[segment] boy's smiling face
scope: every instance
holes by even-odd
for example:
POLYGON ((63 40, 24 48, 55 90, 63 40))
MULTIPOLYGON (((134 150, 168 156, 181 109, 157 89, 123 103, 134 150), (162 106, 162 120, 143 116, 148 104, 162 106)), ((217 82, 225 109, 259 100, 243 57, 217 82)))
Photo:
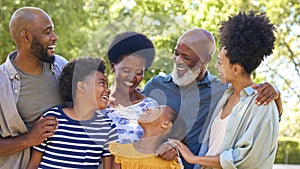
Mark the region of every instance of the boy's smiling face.
POLYGON ((96 72, 92 74, 87 76, 84 80, 84 83, 87 97, 86 98, 90 100, 91 103, 94 103, 94 105, 97 105, 97 109, 105 109, 109 98, 110 93, 110 89, 108 89, 108 84, 106 76, 101 72, 100 71, 96 71, 96 72))

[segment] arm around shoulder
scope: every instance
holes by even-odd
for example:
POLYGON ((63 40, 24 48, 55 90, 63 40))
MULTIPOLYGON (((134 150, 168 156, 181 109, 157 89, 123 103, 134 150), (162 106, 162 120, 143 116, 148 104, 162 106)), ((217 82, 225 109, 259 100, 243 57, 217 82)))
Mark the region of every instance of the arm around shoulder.
POLYGON ((6 138, 0 138, 0 143, 1 147, 0 152, 0 156, 7 156, 21 151, 31 146, 28 142, 26 138, 27 138, 26 134, 24 134, 18 136, 6 138))
POLYGON ((281 121, 281 117, 283 112, 282 102, 281 97, 281 93, 279 92, 277 96, 274 101, 275 101, 276 106, 278 110, 279 117, 279 121, 281 121))

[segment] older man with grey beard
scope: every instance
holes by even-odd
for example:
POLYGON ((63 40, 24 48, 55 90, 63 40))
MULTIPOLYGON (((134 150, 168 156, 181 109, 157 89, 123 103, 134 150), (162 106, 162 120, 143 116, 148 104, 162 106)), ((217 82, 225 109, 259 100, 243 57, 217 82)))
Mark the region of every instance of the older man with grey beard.
MULTIPOLYGON (((215 76, 211 75, 207 69, 216 49, 216 46, 214 36, 206 30, 199 28, 186 31, 179 39, 175 48, 174 55, 174 68, 171 74, 164 76, 157 75, 148 81, 144 89, 143 94, 146 96, 151 97, 157 100, 159 104, 164 104, 169 106, 181 114, 184 119, 187 126, 186 144, 193 153, 197 154, 201 146, 203 135, 206 131, 206 126, 209 122, 211 117, 210 116, 214 110, 217 103, 227 88, 227 85, 221 83, 215 76)), ((256 103, 259 104, 263 103, 266 104, 271 100, 277 97, 279 94, 270 84, 266 83, 254 86, 261 95, 256 98, 256 103)), ((160 154, 163 158, 168 159, 173 158, 169 150, 167 152, 160 154)), ((186 169, 194 168, 192 167, 194 166, 184 161, 184 165, 186 169)), ((276 101, 280 111, 281 109, 281 100, 279 97, 276 101)))

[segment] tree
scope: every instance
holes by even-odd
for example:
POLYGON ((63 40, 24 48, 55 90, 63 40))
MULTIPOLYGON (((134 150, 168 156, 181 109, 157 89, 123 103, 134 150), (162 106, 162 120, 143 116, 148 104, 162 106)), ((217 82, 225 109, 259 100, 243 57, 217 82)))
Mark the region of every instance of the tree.
MULTIPOLYGON (((18 8, 22 6, 36 6, 45 10, 51 17, 55 25, 56 32, 59 36, 58 44, 56 48, 57 53, 69 59, 87 55, 106 58, 105 54, 109 43, 114 35, 123 31, 136 31, 144 33, 153 40, 157 50, 157 54, 152 68, 145 73, 145 78, 143 84, 154 75, 160 72, 170 73, 173 66, 172 55, 174 47, 179 36, 188 29, 196 27, 202 27, 212 32, 215 36, 218 43, 218 30, 220 21, 225 20, 230 14, 235 14, 240 10, 249 10, 251 9, 266 13, 277 27, 277 38, 276 45, 273 56, 268 58, 257 70, 255 74, 255 79, 257 83, 267 81, 275 85, 281 91, 284 103, 284 110, 283 119, 281 123, 281 135, 288 136, 300 136, 300 127, 298 127, 300 117, 296 117, 300 109, 300 85, 294 82, 298 82, 300 77, 299 62, 300 46, 299 42, 300 30, 300 6, 298 0, 272 0, 268 1, 258 0, 216 0, 212 1, 206 0, 201 0, 197 1, 191 0, 164 1, 158 0, 123 0, 119 1, 107 0, 97 0, 75 1, 68 0, 54 1, 56 0, 42 1, 29 0, 23 1, 10 1, 0 0, 0 14, 2 22, 0 24, 1 37, 0 47, 0 63, 4 62, 8 53, 15 49, 14 44, 9 34, 8 25, 12 13, 18 8)), ((214 67, 216 56, 208 68, 212 74, 216 74, 214 67)))
POLYGON ((88 20, 85 19, 90 17, 90 15, 84 8, 85 4, 83 1, 62 0, 60 1, 38 1, 34 0, 20 1, 12 1, 0 0, 0 14, 1 18, 0 29, 1 33, 0 37, 1 39, 0 46, 1 44, 0 57, 1 55, 0 62, 3 63, 6 59, 7 55, 13 50, 15 50, 15 46, 13 40, 10 35, 8 27, 10 19, 14 11, 21 7, 26 6, 33 6, 38 7, 42 9, 47 12, 52 19, 55 26, 55 31, 59 37, 58 44, 55 50, 60 52, 58 53, 68 59, 72 58, 77 57, 80 50, 81 50, 82 46, 88 38, 87 32, 90 30, 93 25, 88 24, 88 20))

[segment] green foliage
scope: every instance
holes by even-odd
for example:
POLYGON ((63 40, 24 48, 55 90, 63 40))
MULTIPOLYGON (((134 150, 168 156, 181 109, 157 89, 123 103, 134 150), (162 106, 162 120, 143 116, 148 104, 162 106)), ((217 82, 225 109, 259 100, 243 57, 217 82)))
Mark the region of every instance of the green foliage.
POLYGON ((28 0, 26 1, 9 1, 1 0, 1 16, 0 31, 4 33, 0 35, 1 41, 1 48, 0 52, 1 56, 1 63, 5 61, 7 54, 13 50, 15 50, 15 46, 9 32, 8 27, 10 19, 14 11, 19 8, 25 6, 33 6, 38 7, 42 9, 47 12, 52 19, 55 26, 55 31, 59 37, 58 44, 56 50, 61 55, 68 59, 77 57, 80 50, 82 46, 87 39, 87 31, 85 30, 91 29, 87 23, 86 17, 87 18, 89 17, 89 13, 84 10, 85 2, 81 1, 64 0, 58 1, 53 0, 45 1, 28 0))
POLYGON ((300 139, 298 138, 280 137, 278 141, 278 148, 276 156, 275 163, 280 164, 300 164, 299 158, 300 154, 300 139))
POLYGON ((12 14, 15 9, 19 7, 16 7, 16 4, 10 1, 8 2, 4 2, 4 0, 1 0, 0 3, 0 16, 1 20, 0 25, 0 33, 1 31, 0 37, 1 41, 0 42, 0 48, 1 46, 0 53, 0 63, 2 63, 6 60, 6 56, 15 48, 13 39, 10 37, 9 28, 9 21, 12 14))
MULTIPOLYGON (((39 1, 35 0, 0 0, 0 47, 0 63, 4 62, 9 52, 15 50, 15 46, 8 29, 9 20, 13 12, 17 9, 23 6, 34 6, 39 7, 46 11, 52 19, 55 25, 55 30, 59 37, 58 44, 55 51, 69 60, 81 56, 90 56, 106 58, 106 53, 108 45, 114 36, 118 33, 124 31, 135 31, 144 33, 153 40, 156 48, 157 54, 151 69, 145 72, 145 77, 141 86, 154 75, 160 72, 170 73, 173 66, 173 50, 178 38, 182 33, 191 28, 200 27, 211 31, 215 36, 218 43, 218 31, 219 25, 222 20, 226 20, 229 15, 235 14, 241 10, 255 10, 266 13, 277 27, 277 38, 276 45, 273 56, 267 58, 268 63, 258 68, 253 80, 257 83, 267 81, 275 86, 281 91, 284 108, 283 120, 281 123, 281 135, 286 136, 295 136, 300 137, 300 130, 299 123, 300 119, 297 115, 300 109, 300 87, 296 82, 300 80, 300 72, 299 68, 300 64, 300 7, 299 0, 272 0, 268 1, 260 0, 255 1, 251 0, 201 0, 197 1, 191 0, 179 0, 173 1, 167 0, 163 1, 159 0, 122 0, 118 1, 108 0, 88 0, 84 1, 64 0, 56 1, 58 0, 39 1), (291 105, 287 107, 287 103, 291 105)), ((209 66, 210 73, 217 75, 217 73, 213 66, 216 61, 216 54, 209 66)))

